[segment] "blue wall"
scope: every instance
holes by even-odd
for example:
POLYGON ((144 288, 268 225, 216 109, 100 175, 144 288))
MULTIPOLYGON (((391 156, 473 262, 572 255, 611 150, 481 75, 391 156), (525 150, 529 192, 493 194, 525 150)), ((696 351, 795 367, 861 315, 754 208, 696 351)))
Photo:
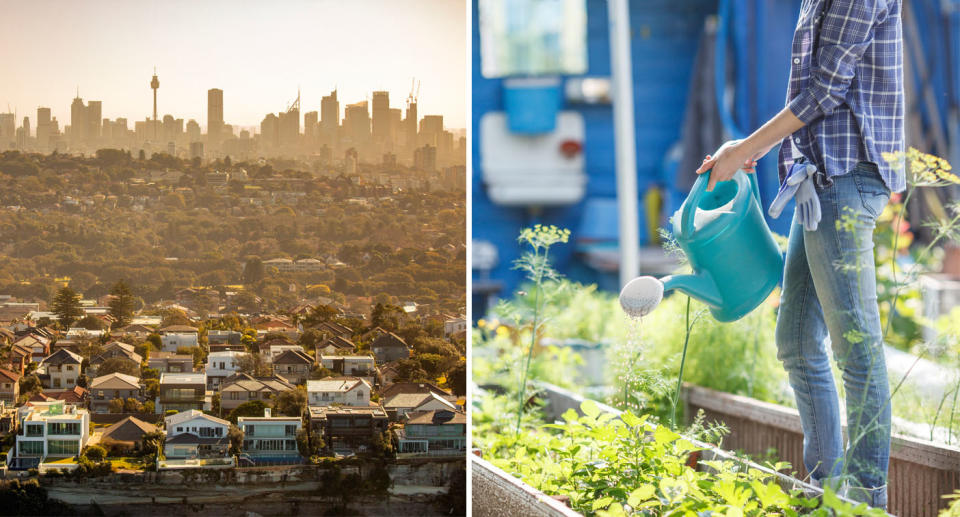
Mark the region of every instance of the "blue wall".
MULTIPOLYGON (((665 153, 679 138, 694 57, 706 16, 717 13, 718 0, 636 0, 630 1, 638 183, 641 199, 647 187, 660 181, 665 153)), ((732 0, 730 17, 725 21, 729 36, 729 57, 736 71, 733 119, 741 132, 751 132, 783 107, 789 70, 790 43, 801 0, 732 0)), ((576 239, 584 204, 546 210, 533 219, 525 210, 501 207, 490 202, 483 187, 478 128, 480 118, 485 112, 501 110, 501 80, 484 78, 481 73, 477 4, 473 1, 473 70, 473 238, 490 241, 499 249, 500 263, 490 276, 505 283, 504 296, 509 296, 523 278, 511 268, 520 251, 515 239, 521 228, 537 223, 552 224, 571 229, 576 239)), ((960 167, 960 33, 960 0, 908 0, 921 28, 919 36, 928 65, 944 132, 954 137, 949 149, 924 149, 953 159, 955 167, 960 167)), ((588 182, 586 198, 615 198, 614 148, 611 106, 571 106, 583 115, 586 126, 584 149, 588 182)), ((610 77, 610 63, 606 0, 587 0, 588 76, 610 77)), ((603 283, 610 280, 587 267, 574 253, 576 247, 573 243, 556 248, 555 265, 563 273, 574 280, 603 283)), ((759 164, 758 177, 764 202, 769 203, 777 192, 776 148, 759 164)), ((786 234, 790 218, 769 221, 774 231, 786 234)), ((929 125, 934 118, 924 111, 924 124, 929 125)))

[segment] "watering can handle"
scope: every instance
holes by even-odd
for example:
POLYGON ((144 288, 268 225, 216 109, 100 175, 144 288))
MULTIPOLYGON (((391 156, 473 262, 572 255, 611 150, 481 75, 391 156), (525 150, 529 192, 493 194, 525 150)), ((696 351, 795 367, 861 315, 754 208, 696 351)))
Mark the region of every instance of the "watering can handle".
MULTIPOLYGON (((696 208, 699 204, 709 182, 709 177, 713 170, 711 169, 699 175, 693 186, 689 195, 683 206, 683 210, 681 216, 681 237, 688 240, 694 228, 694 219, 696 208)), ((739 173, 746 174, 751 184, 753 196, 758 204, 762 206, 757 180, 754 172, 753 174, 737 171, 739 173)))

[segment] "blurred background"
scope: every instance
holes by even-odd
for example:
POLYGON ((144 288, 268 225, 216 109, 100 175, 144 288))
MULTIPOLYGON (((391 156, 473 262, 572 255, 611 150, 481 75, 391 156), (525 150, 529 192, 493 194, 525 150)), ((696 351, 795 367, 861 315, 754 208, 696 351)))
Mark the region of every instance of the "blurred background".
MULTIPOLYGON (((473 316, 479 319, 499 297, 511 297, 523 278, 512 266, 520 251, 516 238, 521 229, 541 222, 571 229, 571 244, 550 250, 555 267, 568 278, 614 291, 636 274, 667 274, 676 266, 662 250, 657 230, 680 205, 691 187, 699 161, 724 141, 751 132, 784 106, 789 67, 790 44, 801 0, 474 0, 472 33, 473 131, 473 316)), ((960 0, 904 0, 904 43, 909 145, 960 164, 960 0)), ((771 202, 778 188, 775 148, 760 163, 757 171, 763 204, 771 202)), ((773 231, 786 235, 793 206, 778 219, 768 221, 773 231)), ((930 218, 920 199, 907 212, 916 223, 930 218)), ((955 189, 938 189, 934 196, 960 200, 955 189)), ((923 230, 916 224, 917 239, 923 240, 923 230)))

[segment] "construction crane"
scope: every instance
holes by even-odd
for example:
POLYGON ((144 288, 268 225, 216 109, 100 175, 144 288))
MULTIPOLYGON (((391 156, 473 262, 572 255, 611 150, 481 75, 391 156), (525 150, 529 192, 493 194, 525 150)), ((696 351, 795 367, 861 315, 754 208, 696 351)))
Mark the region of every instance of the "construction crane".
POLYGON ((420 82, 413 77, 411 84, 411 89, 406 100, 406 105, 408 109, 412 103, 413 104, 418 103, 420 84, 420 82))
POLYGON ((300 90, 298 87, 298 94, 296 100, 291 104, 289 106, 287 110, 288 113, 294 110, 300 111, 300 90))

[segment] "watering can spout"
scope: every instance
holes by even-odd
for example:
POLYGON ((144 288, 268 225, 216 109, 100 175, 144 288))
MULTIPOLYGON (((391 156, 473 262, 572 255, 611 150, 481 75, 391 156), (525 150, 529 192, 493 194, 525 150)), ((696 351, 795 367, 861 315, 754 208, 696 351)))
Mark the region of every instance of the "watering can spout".
POLYGON ((719 307, 723 305, 723 299, 715 283, 707 271, 703 271, 696 274, 673 275, 662 278, 664 286, 664 291, 675 290, 682 292, 707 304, 714 307, 719 307))

